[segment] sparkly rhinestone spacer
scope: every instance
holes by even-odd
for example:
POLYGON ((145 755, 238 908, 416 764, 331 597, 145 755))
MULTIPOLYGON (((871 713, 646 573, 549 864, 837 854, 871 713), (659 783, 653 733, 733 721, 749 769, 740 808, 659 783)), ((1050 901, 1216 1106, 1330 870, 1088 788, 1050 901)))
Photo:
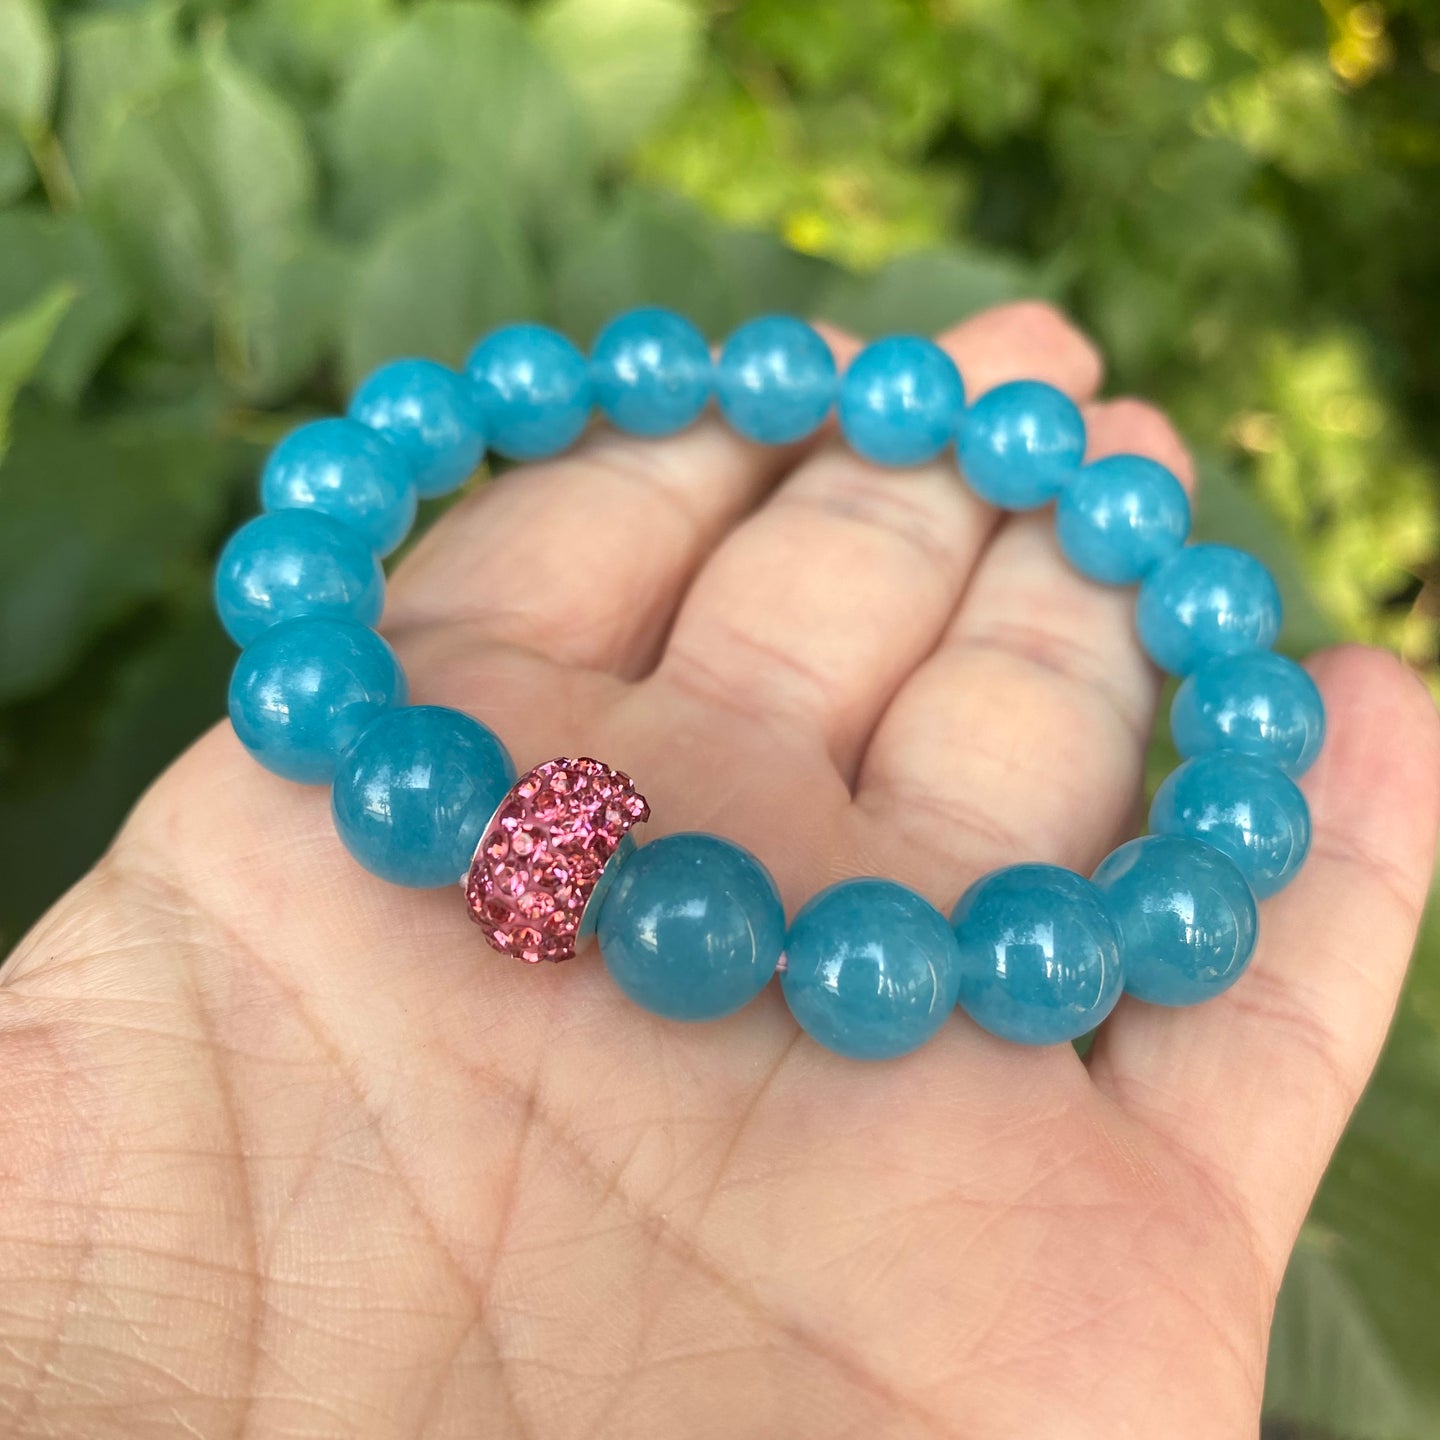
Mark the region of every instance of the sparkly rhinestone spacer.
POLYGON ((587 926, 586 908, 594 900, 607 866, 621 851, 633 845, 628 831, 649 819, 649 807, 628 776, 591 758, 556 758, 522 776, 492 816, 476 849, 464 887, 469 912, 495 950, 530 963, 571 959, 593 931, 593 909, 587 926))

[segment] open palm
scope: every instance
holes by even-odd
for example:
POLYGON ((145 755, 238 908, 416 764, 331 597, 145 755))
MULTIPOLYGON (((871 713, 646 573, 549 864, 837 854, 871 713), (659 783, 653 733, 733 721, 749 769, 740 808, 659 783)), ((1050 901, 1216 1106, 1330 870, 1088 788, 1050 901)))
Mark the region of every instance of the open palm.
MULTIPOLYGON (((1263 910, 1263 945, 1249 974, 1216 1003, 1176 1013, 1124 1000, 1088 1055, 1013 1047, 957 1016, 922 1052, 878 1066, 839 1060, 800 1035, 773 987, 739 1016, 698 1028, 658 1021, 626 1004, 594 958, 530 968, 490 953, 456 894, 397 891, 359 872, 333 837, 324 791, 291 786, 256 768, 225 728, 206 736, 153 787, 102 864, 53 909, 6 966, 0 998, 0 1433, 7 1437, 766 1437, 1253 1437, 1272 1302, 1298 1223, 1386 1031, 1422 900, 1440 804, 1440 742, 1430 701, 1393 660, 1350 649, 1317 659, 1332 738, 1307 782, 1317 841, 1302 878, 1263 910)), ((1131 596, 1085 583, 1062 564, 1045 514, 1002 521, 959 484, 952 461, 905 473, 873 469, 829 438, 787 451, 760 450, 709 422, 666 442, 629 442, 600 430, 566 459, 512 473, 457 505, 400 567, 384 622, 420 701, 463 707, 496 728, 523 768, 559 753, 592 753, 636 775, 663 830, 705 828, 741 841, 771 867, 791 909, 830 880, 867 872, 908 881, 944 908, 983 870, 1029 858, 1088 868, 1135 826, 1143 747, 1157 686, 1132 637, 1131 596)), ((1019 375, 1049 379, 1085 405, 1093 452, 1148 452, 1189 478, 1184 452, 1161 415, 1133 401, 1093 402, 1100 369, 1091 346, 1052 310, 1029 304, 986 313, 944 338, 974 393, 1019 375)))

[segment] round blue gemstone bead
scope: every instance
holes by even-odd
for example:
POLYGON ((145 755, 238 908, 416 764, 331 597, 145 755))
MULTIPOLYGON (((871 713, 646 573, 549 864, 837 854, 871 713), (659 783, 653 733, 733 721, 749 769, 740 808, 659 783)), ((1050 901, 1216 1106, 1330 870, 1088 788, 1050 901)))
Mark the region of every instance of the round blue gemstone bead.
POLYGON ((1086 436, 1083 418, 1073 401, 1061 391, 1043 382, 1022 380, 1001 384, 979 397, 965 414, 959 425, 958 452, 961 469, 970 487, 987 502, 1013 511, 1038 508, 1055 498, 1074 477, 1084 455, 1086 436))
POLYGON ((1258 934, 1255 896, 1234 861, 1209 845, 1186 836, 1152 835, 1128 842, 1106 858, 1095 872, 1094 883, 1105 895, 1121 939, 1125 991, 1149 1003, 1176 1006, 1198 1003, 1224 991, 1239 978, 1251 959, 1258 934))
POLYGON ((957 941, 942 915, 912 890, 887 880, 866 878, 841 882, 815 896, 795 917, 785 943, 786 967, 782 977, 782 990, 795 1019, 812 1038, 835 1053, 858 1059, 884 1059, 908 1053, 932 1037, 947 1020, 956 1002, 960 973, 957 941))
POLYGON ((586 357, 564 336, 549 327, 524 322, 503 327, 482 338, 468 357, 466 371, 476 388, 486 432, 493 449, 514 460, 532 460, 557 454, 570 447, 586 428, 592 403, 592 389, 586 357))
POLYGON ((709 347, 700 331, 680 314, 658 307, 641 307, 617 316, 602 329, 592 348, 590 372, 596 402, 616 428, 635 435, 655 437, 673 434, 691 424, 702 412, 710 396, 712 369, 709 347))
POLYGON ((755 318, 736 329, 726 341, 716 366, 715 385, 718 404, 729 424, 740 434, 762 444, 792 443, 814 432, 825 420, 837 393, 838 373, 833 354, 824 339, 806 322, 784 314, 755 318))
POLYGON ((305 783, 327 783, 333 778, 337 759, 371 721, 406 700, 406 683, 403 671, 387 643, 371 629, 352 621, 327 618, 300 618, 269 627, 243 650, 234 668, 229 689, 229 713, 236 735, 258 762, 280 776, 305 783))
POLYGON ((875 341, 856 354, 841 381, 838 406, 839 422, 852 448, 864 458, 885 466, 915 465, 935 458, 953 438, 964 408, 964 389, 960 373, 949 356, 929 339, 900 334, 875 341))
POLYGON ((1076 1039, 1100 1023, 1115 1005, 1123 984, 1118 933, 1101 892, 1089 880, 1062 868, 1039 863, 1004 868, 978 880, 960 899, 951 917, 960 948, 959 1005, 983 1028, 1005 1039, 1030 1044, 1054 1044, 1076 1039))
POLYGON ((308 615, 327 616, 373 626, 382 612, 385 575, 373 550, 356 530, 316 510, 281 510, 250 519, 231 536, 221 552, 213 582, 216 608, 228 635, 243 647, 276 622, 308 615))
POLYGON ((1149 817, 1150 829, 1157 834, 1186 835, 1211 845, 1233 860, 1257 897, 1263 899, 1277 892, 1296 875, 1308 851, 1311 836, 1310 817, 1304 797, 1291 779, 1273 764, 1245 755, 1214 751, 1187 760, 1167 777, 1154 796, 1149 817))
POLYGON ((1088 577, 1108 584, 1133 584, 1182 547, 1190 529, 1190 507, 1184 488, 1170 470, 1150 458, 1119 453, 1081 467, 1061 492, 1056 511, 1057 535, 1062 551, 1075 569, 1088 577))
POLYGON ((783 904, 766 869, 738 845, 708 834, 684 833, 653 840, 628 859, 607 894, 598 918, 597 934, 605 965, 621 990, 638 1006, 668 1019, 689 1021, 714 1020, 736 1011, 760 993, 774 972, 785 940, 783 904))
POLYGON ((355 392, 348 410, 350 418, 374 430, 392 442, 409 460, 420 497, 442 496, 456 489, 474 473, 486 451, 479 401, 469 381, 451 369, 427 359, 408 358, 391 362, 373 372, 355 392))
POLYGON ((332 791, 332 813, 338 834, 353 857, 369 871, 394 884, 431 889, 456 883, 467 871, 484 828, 517 778, 514 765, 501 742, 488 728, 462 712, 439 706, 414 706, 387 711, 370 724, 338 760, 332 791))
POLYGON ((1325 730, 1324 705, 1318 688, 1304 669, 1285 657, 1263 651, 1214 659, 1187 676, 1176 694, 1170 714, 1171 736, 1181 754, 1188 757, 1214 750, 1234 751, 1270 761, 1292 776, 1305 773, 1320 751, 1325 730))
POLYGON ((414 520, 418 498, 410 464, 402 452, 379 434, 351 419, 332 418, 306 424, 289 433, 271 452, 261 478, 261 497, 264 510, 309 509, 325 513, 355 528, 378 554, 387 554, 404 539, 414 520))
POLYGON ((1215 656, 1239 654, 1271 647, 1280 630, 1281 598, 1273 577, 1259 560, 1245 551, 1215 543, 1186 546, 1156 567, 1140 586, 1136 614, 1139 636, 1148 654, 1163 669, 1182 677, 1215 656))

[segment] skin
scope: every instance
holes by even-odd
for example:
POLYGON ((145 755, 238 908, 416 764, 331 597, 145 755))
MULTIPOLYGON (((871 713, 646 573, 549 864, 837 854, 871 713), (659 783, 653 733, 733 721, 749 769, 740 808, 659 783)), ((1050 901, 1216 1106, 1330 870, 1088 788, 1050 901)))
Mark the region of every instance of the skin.
MULTIPOLYGON (((359 872, 333 837, 325 794, 265 774, 221 726, 158 779, 104 859, 38 925, 0 974, 0 1428, 5 1437, 488 1437, 838 1440, 842 1437, 1254 1437, 1275 1291, 1309 1199, 1383 1041, 1416 929, 1440 813, 1440 727, 1424 689, 1393 658, 1349 646, 1314 658, 1332 735, 1305 784, 1317 837, 1303 876, 1263 909, 1259 956, 1239 985, 1206 1007, 1178 1013, 1123 1000, 1089 1055, 1007 1046, 959 1016, 919 1054, 875 1066, 836 1059, 799 1034, 773 987, 738 1017, 698 1028, 657 1021, 626 1005, 594 957, 532 969, 490 954, 453 892, 403 892, 359 872)), ((558 753, 593 753, 641 777, 661 831, 704 827, 748 845, 775 873, 790 908, 835 878, 870 872, 908 881, 945 909, 985 869, 1033 858, 1088 869, 1137 827, 1142 746, 1158 687, 1132 636, 1130 594, 1087 584, 1063 565, 1045 513, 1001 522, 957 483, 952 462, 898 474, 860 463, 830 436, 788 451, 760 450, 708 422, 663 443, 593 433, 569 458, 513 473, 465 500, 422 540, 393 582, 385 626, 412 676, 413 699, 467 708, 498 730, 523 768, 558 753)), ((1192 476, 1182 445, 1162 415, 1135 400, 1095 401, 1101 367, 1093 346, 1052 309, 1026 304, 986 313, 943 338, 975 393, 1020 375, 1049 379, 1085 405, 1094 454, 1138 450, 1192 476)))

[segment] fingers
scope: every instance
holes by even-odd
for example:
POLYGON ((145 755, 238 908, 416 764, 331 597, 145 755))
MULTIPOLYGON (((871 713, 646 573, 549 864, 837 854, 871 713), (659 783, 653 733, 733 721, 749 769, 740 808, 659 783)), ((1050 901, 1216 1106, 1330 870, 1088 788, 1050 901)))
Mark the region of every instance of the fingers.
POLYGON ((1227 993, 1195 1009, 1169 1010, 1126 999, 1098 1037, 1089 1061, 1095 1083, 1207 1172, 1252 1217, 1260 1244, 1279 1271, 1327 1160, 1374 1064, 1396 1003, 1429 882, 1440 815, 1440 727, 1431 697, 1397 660, 1353 646, 1319 656, 1311 667, 1326 699, 1329 727, 1323 754, 1302 783, 1312 810, 1314 841, 1310 857, 1294 884, 1261 908, 1261 944, 1248 972, 1227 993))
MULTIPOLYGON (((894 690, 936 643, 996 519, 995 512, 964 488, 949 450, 931 464, 902 471, 871 465, 833 438, 805 459, 767 502, 717 549, 683 606, 656 677, 657 684, 679 687, 774 720, 821 731, 841 774, 851 775, 868 734, 894 690)), ((987 312, 940 338, 970 384, 986 387, 1020 375, 1045 378, 1083 401, 1100 383, 1100 363, 1094 347, 1069 322, 1048 306, 1024 303, 987 312)))
POLYGON ((483 639, 537 653, 561 664, 632 674, 646 670, 690 577, 717 541, 804 452, 806 445, 777 447, 752 444, 711 414, 681 434, 661 440, 631 438, 597 425, 565 457, 516 468, 459 502, 421 540, 396 573, 388 599, 384 626, 391 635, 433 621, 458 622, 483 639))
MULTIPOLYGON (((1055 540, 1053 512, 1045 509, 1007 520, 980 561, 961 606, 935 653, 900 691, 874 735, 861 772, 859 806, 937 842, 919 848, 958 873, 943 877, 954 892, 981 871, 1024 860, 1043 860, 1089 869, 1133 814, 1159 677, 1143 656, 1133 628, 1134 589, 1090 582, 1067 564, 1055 540)), ((1087 408, 1088 459, 1121 452, 1144 454, 1165 464, 1189 485, 1194 471, 1176 431, 1159 411, 1136 400, 1120 399, 1087 408)))

